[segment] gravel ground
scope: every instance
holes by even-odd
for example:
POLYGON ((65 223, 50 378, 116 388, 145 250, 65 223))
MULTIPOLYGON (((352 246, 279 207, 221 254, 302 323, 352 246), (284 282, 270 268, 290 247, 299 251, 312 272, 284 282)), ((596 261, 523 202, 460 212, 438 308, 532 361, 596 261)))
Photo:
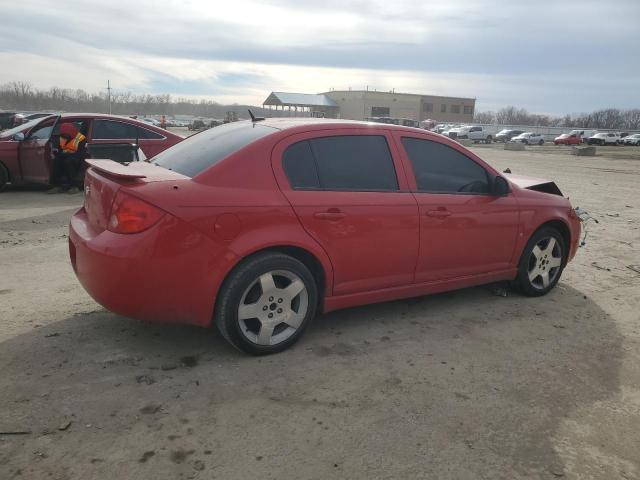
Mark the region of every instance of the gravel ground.
POLYGON ((20 189, 0 194, 0 479, 158 479, 324 479, 328 478, 371 479, 522 479, 527 478, 640 479, 640 275, 626 266, 640 263, 640 148, 599 148, 599 157, 573 157, 565 147, 530 147, 524 152, 505 152, 498 146, 476 146, 473 150, 498 168, 556 180, 563 192, 601 221, 590 226, 587 243, 567 269, 559 286, 545 298, 531 299, 510 291, 506 298, 485 287, 340 311, 318 318, 294 349, 264 359, 244 356, 227 345, 215 332, 189 327, 145 324, 109 313, 94 302, 78 284, 68 262, 66 227, 70 214, 83 203, 81 195, 46 195, 41 191, 20 189))

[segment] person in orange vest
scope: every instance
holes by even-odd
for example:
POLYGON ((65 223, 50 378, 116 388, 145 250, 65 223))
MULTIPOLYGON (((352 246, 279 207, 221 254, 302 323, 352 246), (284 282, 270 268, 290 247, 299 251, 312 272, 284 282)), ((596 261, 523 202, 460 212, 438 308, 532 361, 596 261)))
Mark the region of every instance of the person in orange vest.
POLYGON ((78 193, 82 182, 78 177, 82 162, 86 156, 86 137, 71 123, 62 123, 60 127, 59 138, 59 149, 57 154, 54 159, 53 178, 54 187, 46 193, 57 193, 66 192, 70 194, 78 193))

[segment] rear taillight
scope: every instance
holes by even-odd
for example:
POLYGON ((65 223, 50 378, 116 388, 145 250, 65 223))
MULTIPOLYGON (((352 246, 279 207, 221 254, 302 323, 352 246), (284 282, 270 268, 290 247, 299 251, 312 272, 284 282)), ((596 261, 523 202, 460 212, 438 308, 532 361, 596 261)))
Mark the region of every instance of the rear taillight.
POLYGON ((164 215, 164 211, 140 199, 119 191, 113 203, 107 229, 115 233, 128 234, 139 233, 149 228, 158 222, 164 215))

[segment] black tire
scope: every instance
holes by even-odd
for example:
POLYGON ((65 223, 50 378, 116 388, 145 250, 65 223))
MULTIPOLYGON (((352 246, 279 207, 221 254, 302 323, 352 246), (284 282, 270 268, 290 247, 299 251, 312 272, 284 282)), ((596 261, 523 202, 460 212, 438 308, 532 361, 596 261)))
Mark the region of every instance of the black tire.
POLYGON ((529 144, 528 140, 523 140, 522 144, 523 142, 526 146, 527 145, 529 144))
POLYGON ((540 147, 541 146, 544 144, 544 140, 541 139, 538 143, 540 147))
POLYGON ((552 227, 542 227, 532 235, 524 249, 518 267, 517 284, 520 290, 527 296, 536 297, 544 295, 553 289, 558 282, 561 276, 566 263, 567 253, 567 247, 563 238, 559 231, 552 227), (544 257, 535 262, 533 251, 536 246, 543 245, 547 239, 554 239, 559 249, 558 256, 560 263, 557 267, 550 267, 548 262, 554 258, 544 257), (540 270, 540 268, 545 268, 548 277, 548 286, 543 286, 543 277, 537 277, 530 280, 530 273, 534 270, 540 270))
POLYGON ((9 181, 9 176, 8 171, 5 166, 1 163, 0 164, 0 192, 1 192, 6 189, 7 186, 9 181))
POLYGON ((486 139, 485 143, 487 144, 491 144, 492 142, 492 137, 490 134, 486 139))
MULTIPOLYGON (((220 289, 215 309, 214 320, 218 329, 226 340, 241 351, 254 355, 262 355, 276 353, 286 349, 295 343, 302 335, 315 316, 318 303, 318 290, 314 277, 306 266, 296 259, 285 254, 273 252, 267 252, 250 257, 243 261, 230 273, 220 289), (270 345, 261 345, 246 336, 252 332, 244 333, 238 313, 243 297, 249 289, 253 288, 262 275, 273 272, 287 272, 299 278, 303 283, 306 290, 307 302, 306 313, 302 321, 292 334, 281 342, 270 345)), ((259 330, 263 329, 260 322, 257 318, 251 320, 259 330)), ((275 326, 274 331, 282 325, 286 329, 290 327, 283 323, 275 326)), ((278 278, 276 273, 273 278, 278 278)), ((256 336, 260 334, 253 332, 256 336)))

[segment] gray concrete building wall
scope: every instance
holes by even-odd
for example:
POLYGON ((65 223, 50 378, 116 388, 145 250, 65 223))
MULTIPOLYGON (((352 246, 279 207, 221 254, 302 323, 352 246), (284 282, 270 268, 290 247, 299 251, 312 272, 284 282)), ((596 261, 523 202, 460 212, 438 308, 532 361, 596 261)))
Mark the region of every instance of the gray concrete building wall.
POLYGON ((401 93, 372 91, 368 90, 357 90, 341 91, 335 90, 323 93, 331 98, 338 104, 339 110, 338 117, 346 119, 362 120, 369 117, 377 117, 386 116, 394 118, 406 118, 420 121, 428 118, 444 122, 472 122, 476 99, 453 97, 446 97, 401 93))

